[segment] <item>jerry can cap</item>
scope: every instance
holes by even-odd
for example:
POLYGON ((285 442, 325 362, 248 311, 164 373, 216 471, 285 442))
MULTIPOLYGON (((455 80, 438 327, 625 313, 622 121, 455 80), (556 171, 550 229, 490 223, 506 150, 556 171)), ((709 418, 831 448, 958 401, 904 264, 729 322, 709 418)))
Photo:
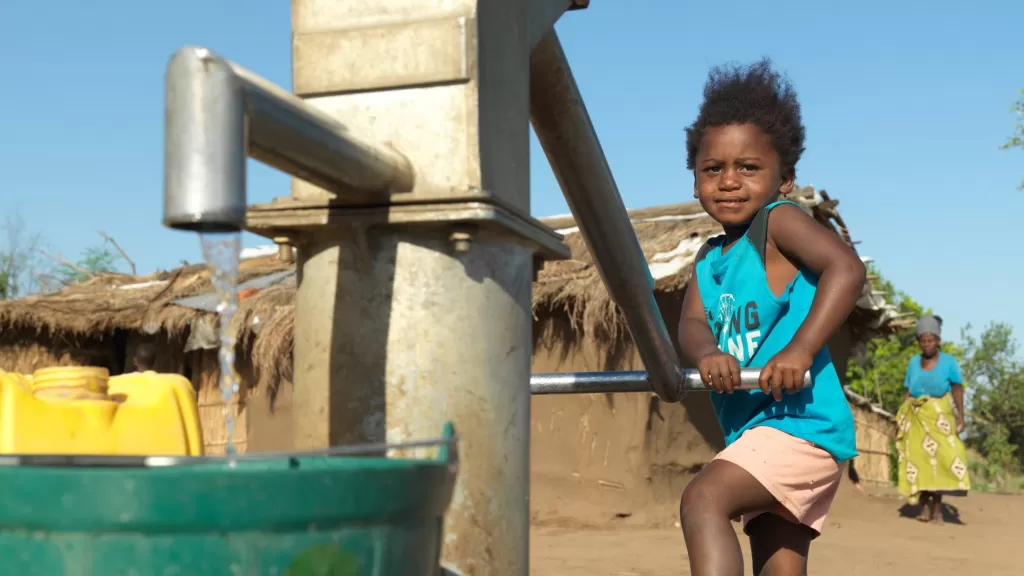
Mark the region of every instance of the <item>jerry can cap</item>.
POLYGON ((37 394, 61 391, 74 391, 98 398, 105 398, 108 390, 109 369, 100 367, 51 367, 38 370, 34 372, 31 379, 33 392, 37 394))

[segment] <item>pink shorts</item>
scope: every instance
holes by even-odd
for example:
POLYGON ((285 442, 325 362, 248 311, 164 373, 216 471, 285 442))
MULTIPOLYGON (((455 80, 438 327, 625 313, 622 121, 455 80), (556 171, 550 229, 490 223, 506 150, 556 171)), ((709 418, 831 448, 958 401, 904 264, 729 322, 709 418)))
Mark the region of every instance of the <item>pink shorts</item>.
POLYGON ((732 444, 714 458, 730 462, 742 468, 753 476, 774 496, 778 503, 772 507, 743 515, 742 519, 745 529, 752 519, 764 513, 774 513, 790 521, 808 526, 820 534, 828 511, 838 489, 842 475, 840 466, 828 452, 811 443, 767 426, 759 426, 746 431, 732 444))

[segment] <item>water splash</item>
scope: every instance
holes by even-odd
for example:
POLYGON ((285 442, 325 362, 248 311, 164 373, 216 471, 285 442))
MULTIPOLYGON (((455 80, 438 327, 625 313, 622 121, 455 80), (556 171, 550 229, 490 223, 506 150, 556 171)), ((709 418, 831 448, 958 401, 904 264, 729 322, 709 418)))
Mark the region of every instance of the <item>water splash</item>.
POLYGON ((224 454, 231 456, 236 453, 234 443, 235 417, 231 400, 240 391, 239 378, 235 368, 235 350, 236 338, 231 326, 238 304, 237 288, 239 272, 241 237, 240 233, 209 233, 200 235, 203 254, 210 271, 213 285, 218 299, 219 349, 218 353, 219 375, 219 388, 224 406, 223 412, 227 438, 224 454))

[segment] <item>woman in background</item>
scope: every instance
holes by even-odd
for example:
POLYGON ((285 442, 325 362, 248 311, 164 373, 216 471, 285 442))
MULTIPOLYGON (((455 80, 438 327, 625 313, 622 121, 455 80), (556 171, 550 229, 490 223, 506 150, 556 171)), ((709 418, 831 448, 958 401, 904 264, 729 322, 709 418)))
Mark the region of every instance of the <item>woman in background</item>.
POLYGON ((899 489, 911 505, 921 504, 921 512, 918 519, 924 522, 941 521, 941 507, 943 494, 965 495, 970 486, 965 449, 958 435, 965 429, 963 398, 963 381, 956 357, 940 351, 942 318, 928 314, 917 321, 916 332, 921 354, 914 356, 909 363, 905 379, 907 396, 897 415, 896 443, 899 461, 899 489))

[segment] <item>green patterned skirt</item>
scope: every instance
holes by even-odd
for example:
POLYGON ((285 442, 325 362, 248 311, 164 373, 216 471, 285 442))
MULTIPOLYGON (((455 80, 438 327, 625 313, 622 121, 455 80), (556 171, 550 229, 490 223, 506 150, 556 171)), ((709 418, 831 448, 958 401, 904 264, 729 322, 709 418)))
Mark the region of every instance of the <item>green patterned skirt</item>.
POLYGON ((918 503, 921 492, 964 494, 970 487, 965 448, 957 433, 955 416, 951 396, 948 394, 940 398, 929 397, 913 398, 906 400, 897 413, 897 428, 896 445, 898 453, 899 490, 913 506, 918 503))

